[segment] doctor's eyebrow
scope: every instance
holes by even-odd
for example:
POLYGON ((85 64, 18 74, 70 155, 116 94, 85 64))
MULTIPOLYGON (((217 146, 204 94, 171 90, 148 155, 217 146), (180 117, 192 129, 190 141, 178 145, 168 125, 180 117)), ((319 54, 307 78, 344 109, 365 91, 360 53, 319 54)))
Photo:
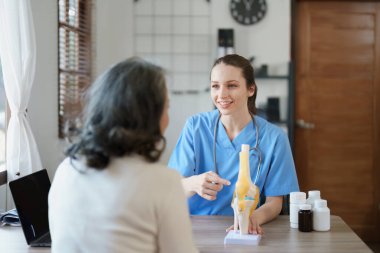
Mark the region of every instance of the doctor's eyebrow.
MULTIPOLYGON (((239 84, 239 81, 237 80, 229 80, 223 83, 226 84, 231 84, 229 83, 239 84)), ((219 84, 219 82, 217 81, 212 81, 211 79, 211 83, 215 84, 219 84)))

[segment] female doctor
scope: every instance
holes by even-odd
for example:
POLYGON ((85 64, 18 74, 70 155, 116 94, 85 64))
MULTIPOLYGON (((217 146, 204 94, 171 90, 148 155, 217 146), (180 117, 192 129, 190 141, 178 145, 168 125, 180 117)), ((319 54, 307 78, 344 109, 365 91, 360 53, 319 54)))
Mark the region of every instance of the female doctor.
POLYGON ((294 163, 287 135, 278 127, 256 115, 255 101, 257 94, 257 87, 254 80, 254 71, 249 61, 241 56, 234 54, 218 58, 212 67, 210 88, 212 100, 217 109, 209 112, 200 113, 189 118, 182 131, 175 148, 169 160, 168 166, 179 171, 183 175, 182 183, 188 198, 190 213, 194 215, 233 215, 231 202, 239 170, 239 154, 242 144, 248 144, 255 149, 250 151, 250 167, 252 181, 260 188, 260 198, 265 202, 253 212, 250 218, 249 233, 262 234, 263 232, 261 225, 277 217, 282 209, 283 196, 299 189, 294 163))

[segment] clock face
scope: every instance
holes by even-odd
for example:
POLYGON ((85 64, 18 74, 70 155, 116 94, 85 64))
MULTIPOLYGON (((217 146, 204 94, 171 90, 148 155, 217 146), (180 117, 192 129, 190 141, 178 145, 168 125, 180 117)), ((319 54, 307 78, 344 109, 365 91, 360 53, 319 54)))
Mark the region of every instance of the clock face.
POLYGON ((264 0, 231 0, 230 5, 230 11, 233 18, 239 23, 243 25, 251 25, 256 23, 263 19, 266 13, 267 9, 266 1, 264 0))

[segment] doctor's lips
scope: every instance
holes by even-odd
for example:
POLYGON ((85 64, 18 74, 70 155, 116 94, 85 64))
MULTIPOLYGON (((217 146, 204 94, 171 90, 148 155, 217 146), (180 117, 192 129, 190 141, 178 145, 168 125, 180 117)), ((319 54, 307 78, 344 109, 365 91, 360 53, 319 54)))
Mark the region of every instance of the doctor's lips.
POLYGON ((222 101, 218 101, 216 102, 222 105, 227 105, 232 103, 234 101, 228 100, 229 101, 224 100, 222 101))
POLYGON ((222 108, 226 108, 227 107, 233 103, 233 101, 217 101, 217 102, 222 108))

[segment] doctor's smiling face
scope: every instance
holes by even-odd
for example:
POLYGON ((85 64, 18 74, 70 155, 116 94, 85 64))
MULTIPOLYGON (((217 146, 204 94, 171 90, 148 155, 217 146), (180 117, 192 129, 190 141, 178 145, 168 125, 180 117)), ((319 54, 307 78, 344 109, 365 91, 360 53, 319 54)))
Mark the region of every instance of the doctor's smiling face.
POLYGON ((227 65, 222 62, 213 66, 211 73, 211 97, 215 105, 218 109, 222 115, 227 115, 244 113, 248 111, 248 98, 253 96, 255 92, 255 86, 251 84, 248 88, 247 82, 243 75, 241 68, 230 65, 227 65))

